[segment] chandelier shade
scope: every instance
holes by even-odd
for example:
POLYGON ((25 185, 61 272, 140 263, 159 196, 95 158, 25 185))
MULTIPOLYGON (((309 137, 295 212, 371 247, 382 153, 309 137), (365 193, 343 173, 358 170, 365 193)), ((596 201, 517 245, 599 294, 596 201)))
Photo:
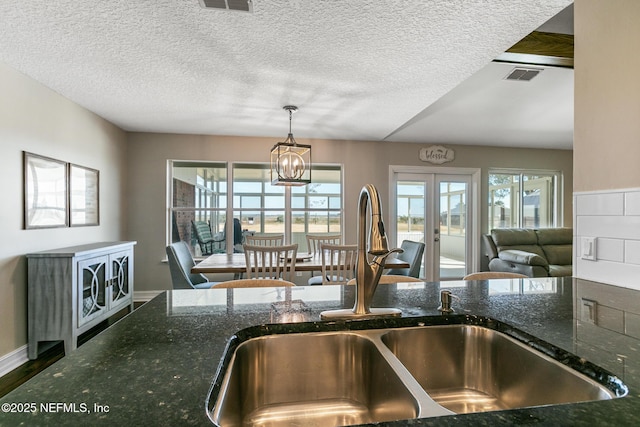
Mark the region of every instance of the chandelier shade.
POLYGON ((276 143, 271 150, 270 163, 272 185, 297 186, 305 185, 311 183, 311 145, 298 144, 295 140, 291 131, 292 112, 297 111, 297 107, 288 105, 282 108, 289 111, 289 133, 285 141, 276 143))

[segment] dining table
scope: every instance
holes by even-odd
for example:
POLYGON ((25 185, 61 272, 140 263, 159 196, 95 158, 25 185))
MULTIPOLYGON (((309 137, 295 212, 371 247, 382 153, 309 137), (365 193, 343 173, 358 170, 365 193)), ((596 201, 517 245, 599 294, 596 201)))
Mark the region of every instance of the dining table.
MULTIPOLYGON (((240 277, 241 274, 246 272, 246 262, 244 253, 225 254, 213 254, 199 262, 191 269, 191 273, 215 274, 213 273, 233 273, 235 277, 240 277)), ((304 271, 308 272, 319 271, 322 269, 322 262, 320 256, 313 256, 309 253, 298 253, 296 257, 295 271, 304 271)), ((392 255, 386 258, 384 268, 409 268, 410 264, 406 261, 399 259, 392 255)))

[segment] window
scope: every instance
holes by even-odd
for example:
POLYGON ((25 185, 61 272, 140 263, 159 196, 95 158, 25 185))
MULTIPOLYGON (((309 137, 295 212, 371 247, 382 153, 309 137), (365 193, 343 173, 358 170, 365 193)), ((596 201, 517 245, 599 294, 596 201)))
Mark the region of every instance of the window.
POLYGON ((557 226, 560 216, 559 189, 560 173, 551 171, 508 171, 490 170, 489 175, 489 229, 500 228, 540 228, 557 226))
POLYGON ((239 218, 242 229, 258 234, 285 234, 285 187, 271 185, 270 170, 268 164, 234 164, 233 169, 233 202, 234 218, 239 218))
POLYGON ((447 235, 464 236, 466 232, 466 201, 467 187, 466 183, 452 182, 440 182, 440 235, 447 235))
POLYGON ((170 169, 172 194, 170 209, 170 241, 188 241, 196 256, 220 252, 242 251, 241 242, 246 233, 261 234, 284 234, 286 241, 299 244, 300 251, 306 251, 306 233, 340 233, 342 221, 342 170, 340 165, 313 165, 313 183, 299 187, 272 186, 269 164, 243 163, 226 164, 222 163, 172 161, 170 169), (238 234, 232 243, 225 240, 228 217, 234 219, 234 235, 238 234), (212 243, 198 234, 198 227, 207 232, 205 225, 209 226, 212 235, 207 237, 212 243), (231 203, 226 202, 231 191, 233 195, 231 203), (231 182, 227 182, 228 173, 232 177, 231 182))
POLYGON ((400 242, 406 239, 420 241, 424 241, 425 211, 425 184, 421 182, 409 181, 397 181, 397 188, 396 204, 397 214, 397 241, 400 242))
POLYGON ((291 211, 292 215, 291 228, 292 243, 297 243, 302 251, 306 251, 306 234, 320 234, 324 233, 341 234, 342 228, 342 198, 341 169, 337 166, 318 166, 312 168, 313 183, 299 187, 291 187, 291 211))
POLYGON ((183 240, 189 243, 191 247, 196 248, 200 251, 199 255, 217 252, 225 252, 224 233, 226 219, 227 197, 227 167, 225 163, 209 163, 179 162, 172 162, 171 173, 170 238, 172 242, 183 240), (210 232, 211 236, 199 236, 197 232, 200 225, 206 225, 210 232))

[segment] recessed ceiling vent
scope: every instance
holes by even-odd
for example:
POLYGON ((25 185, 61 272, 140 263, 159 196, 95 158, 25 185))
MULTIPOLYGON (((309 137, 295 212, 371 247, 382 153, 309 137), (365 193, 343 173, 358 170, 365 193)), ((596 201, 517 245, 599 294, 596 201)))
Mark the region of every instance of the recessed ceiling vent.
POLYGON ((538 75, 543 69, 532 69, 515 67, 505 78, 505 80, 529 81, 538 75))
POLYGON ((214 9, 226 10, 231 11, 253 12, 253 4, 252 0, 198 0, 203 8, 214 9))

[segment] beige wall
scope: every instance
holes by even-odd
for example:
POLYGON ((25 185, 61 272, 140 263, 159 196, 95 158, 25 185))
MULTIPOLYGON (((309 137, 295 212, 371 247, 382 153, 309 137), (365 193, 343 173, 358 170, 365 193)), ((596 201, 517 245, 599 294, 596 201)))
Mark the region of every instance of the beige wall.
POLYGON ((640 2, 636 0, 576 0, 574 6, 575 18, 575 52, 574 213, 575 232, 574 277, 640 290, 638 279, 640 273, 640 166, 640 80, 638 74, 640 59, 636 53, 640 44, 640 2), (595 243, 595 260, 585 256, 580 251, 582 243, 593 239, 595 243))
MULTIPOLYGON (((163 263, 166 240, 167 159, 214 161, 240 161, 267 162, 269 150, 277 139, 271 138, 261 138, 135 133, 129 135, 128 152, 129 201, 128 222, 130 226, 128 238, 138 241, 136 252, 136 291, 148 291, 171 288, 171 283, 167 265, 163 263)), ((421 144, 323 140, 307 140, 299 138, 299 143, 310 143, 313 148, 313 161, 317 163, 343 163, 345 175, 345 241, 356 241, 356 209, 359 192, 364 184, 372 183, 380 190, 385 212, 385 221, 389 221, 388 208, 389 165, 434 166, 418 159, 421 144)), ((571 226, 572 157, 571 151, 556 150, 511 149, 490 147, 450 146, 456 152, 456 159, 443 167, 482 168, 482 194, 487 194, 487 170, 492 167, 544 169, 561 171, 564 175, 565 184, 564 191, 564 225, 571 226)), ((486 197, 482 196, 481 223, 485 229, 487 222, 487 206, 486 197)))
POLYGON ((640 47, 640 0, 577 0, 574 5, 575 21, 575 112, 574 135, 574 191, 583 191, 632 188, 640 187, 640 111, 640 81, 638 74, 640 59, 637 52, 640 47))
POLYGON ((0 249, 0 352, 1 356, 21 347, 27 343, 26 286, 26 262, 24 254, 37 251, 96 241, 118 240, 124 238, 125 221, 123 205, 125 152, 126 134, 111 124, 11 68, 0 63, 0 176, 3 188, 3 206, 0 210, 0 234, 3 240, 0 249), (71 162, 100 170, 100 191, 101 225, 96 227, 67 228, 23 230, 23 170, 22 163, 23 151, 71 162))

